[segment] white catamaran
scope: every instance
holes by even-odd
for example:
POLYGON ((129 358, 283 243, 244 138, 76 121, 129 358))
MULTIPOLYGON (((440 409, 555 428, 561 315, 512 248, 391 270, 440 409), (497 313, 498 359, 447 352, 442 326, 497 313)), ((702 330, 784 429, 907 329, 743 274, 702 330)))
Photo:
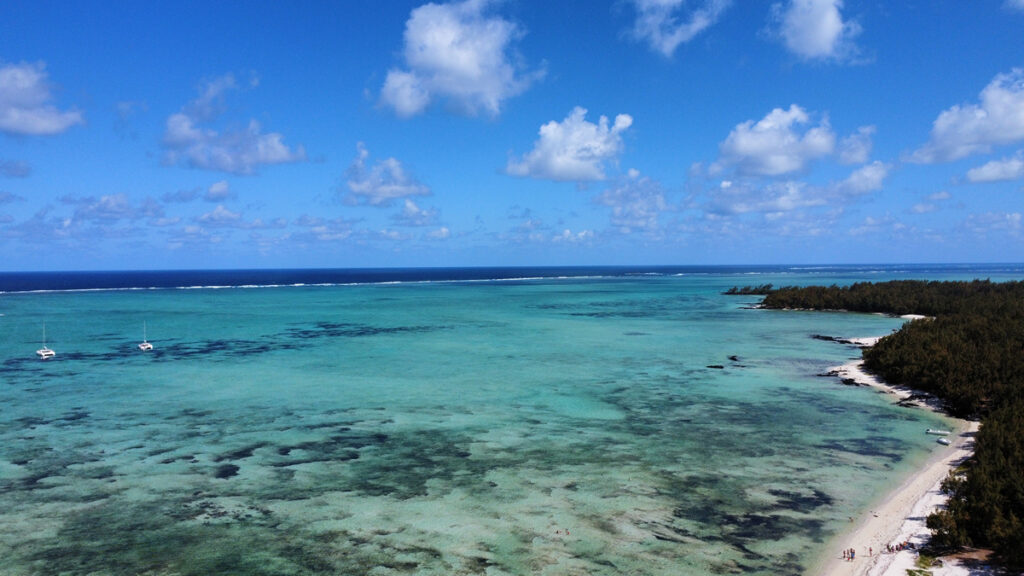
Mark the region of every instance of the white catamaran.
POLYGON ((36 351, 37 356, 42 360, 46 360, 55 357, 55 352, 47 347, 46 343, 46 339, 45 322, 43 325, 43 344, 42 348, 36 351))
POLYGON ((153 350, 153 345, 148 342, 146 335, 146 325, 144 321, 144 338, 143 342, 139 343, 137 346, 139 350, 144 351, 148 351, 153 350))

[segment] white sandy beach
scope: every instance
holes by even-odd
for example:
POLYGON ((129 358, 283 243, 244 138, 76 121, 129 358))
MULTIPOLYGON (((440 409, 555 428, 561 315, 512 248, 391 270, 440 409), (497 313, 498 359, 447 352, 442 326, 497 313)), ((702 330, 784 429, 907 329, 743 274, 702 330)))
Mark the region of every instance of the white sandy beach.
MULTIPOLYGON (((925 468, 910 478, 873 509, 856 521, 855 528, 837 540, 835 554, 821 566, 820 573, 826 576, 905 576, 908 569, 916 568, 917 552, 910 549, 894 553, 883 553, 887 545, 910 541, 917 547, 926 542, 931 533, 925 525, 926 516, 945 504, 946 498, 940 491, 941 482, 951 470, 972 453, 974 433, 978 430, 978 423, 960 420, 958 426, 948 438, 952 444, 935 451, 925 468), (842 553, 843 548, 853 548, 856 552, 854 561, 843 560, 842 553)), ((863 370, 862 363, 858 359, 833 370, 841 377, 875 387, 900 399, 907 399, 913 391, 905 388, 890 386, 863 370)), ((977 568, 968 569, 952 558, 943 558, 941 567, 928 568, 934 576, 967 576, 978 574, 977 568)), ((872 346, 878 338, 852 340, 861 346, 872 346)), ((937 403, 925 402, 931 409, 937 409, 937 403)))

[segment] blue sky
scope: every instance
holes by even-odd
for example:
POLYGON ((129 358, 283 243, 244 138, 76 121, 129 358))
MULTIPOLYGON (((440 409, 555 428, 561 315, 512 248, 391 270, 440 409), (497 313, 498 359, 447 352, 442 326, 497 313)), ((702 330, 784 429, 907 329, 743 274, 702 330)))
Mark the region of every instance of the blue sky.
POLYGON ((1024 0, 873 2, 850 0, 612 0, 608 2, 468 1, 443 3, 354 0, 339 2, 62 2, 13 0, 0 4, 0 270, 625 264, 704 264, 1024 261, 1024 0))

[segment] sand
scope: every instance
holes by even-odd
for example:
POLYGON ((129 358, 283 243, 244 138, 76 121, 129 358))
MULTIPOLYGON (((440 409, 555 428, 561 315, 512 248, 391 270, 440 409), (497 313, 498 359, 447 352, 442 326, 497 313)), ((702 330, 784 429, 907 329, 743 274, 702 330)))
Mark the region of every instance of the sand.
MULTIPOLYGON (((916 568, 917 552, 910 549, 895 553, 882 553, 887 545, 908 541, 920 547, 929 539, 930 532, 925 525, 926 516, 944 505, 947 498, 940 491, 940 484, 949 471, 972 454, 974 435, 979 427, 977 422, 958 420, 957 428, 947 437, 952 444, 936 451, 922 470, 908 479, 873 509, 860 518, 850 532, 836 540, 835 554, 822 565, 820 573, 827 576, 906 576, 906 570, 916 568), (842 548, 856 549, 855 560, 847 561, 842 558, 842 548)), ((873 386, 902 400, 909 398, 914 391, 906 388, 890 386, 863 370, 862 361, 854 361, 833 370, 841 377, 852 379, 861 384, 873 386)), ((976 576, 981 573, 976 565, 969 569, 952 558, 943 558, 941 566, 928 569, 934 576, 976 576)), ((858 345, 872 346, 878 339, 853 339, 858 345)), ((922 400, 924 406, 938 410, 938 402, 922 400)))

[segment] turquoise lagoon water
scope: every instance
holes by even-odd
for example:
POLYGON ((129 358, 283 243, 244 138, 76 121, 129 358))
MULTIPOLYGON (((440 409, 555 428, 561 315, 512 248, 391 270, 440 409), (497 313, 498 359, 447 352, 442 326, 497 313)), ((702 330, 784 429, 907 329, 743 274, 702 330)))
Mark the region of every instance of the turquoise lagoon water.
MULTIPOLYGON (((535 277, 526 280, 430 281, 252 288, 59 291, 0 293, 0 574, 800 574, 829 552, 824 544, 881 494, 900 482, 937 447, 923 431, 944 421, 926 411, 902 408, 872 389, 845 386, 819 373, 860 354, 854 347, 812 338, 815 334, 849 337, 887 334, 903 321, 875 315, 750 310, 756 299, 720 295, 729 286, 758 283, 803 284, 900 277, 907 271, 793 270, 748 274, 731 269, 704 273, 535 277), (56 360, 35 360, 44 324, 56 360), (138 352, 144 321, 154 352, 138 352)), ((971 271, 930 272, 931 276, 973 276, 971 271)))

